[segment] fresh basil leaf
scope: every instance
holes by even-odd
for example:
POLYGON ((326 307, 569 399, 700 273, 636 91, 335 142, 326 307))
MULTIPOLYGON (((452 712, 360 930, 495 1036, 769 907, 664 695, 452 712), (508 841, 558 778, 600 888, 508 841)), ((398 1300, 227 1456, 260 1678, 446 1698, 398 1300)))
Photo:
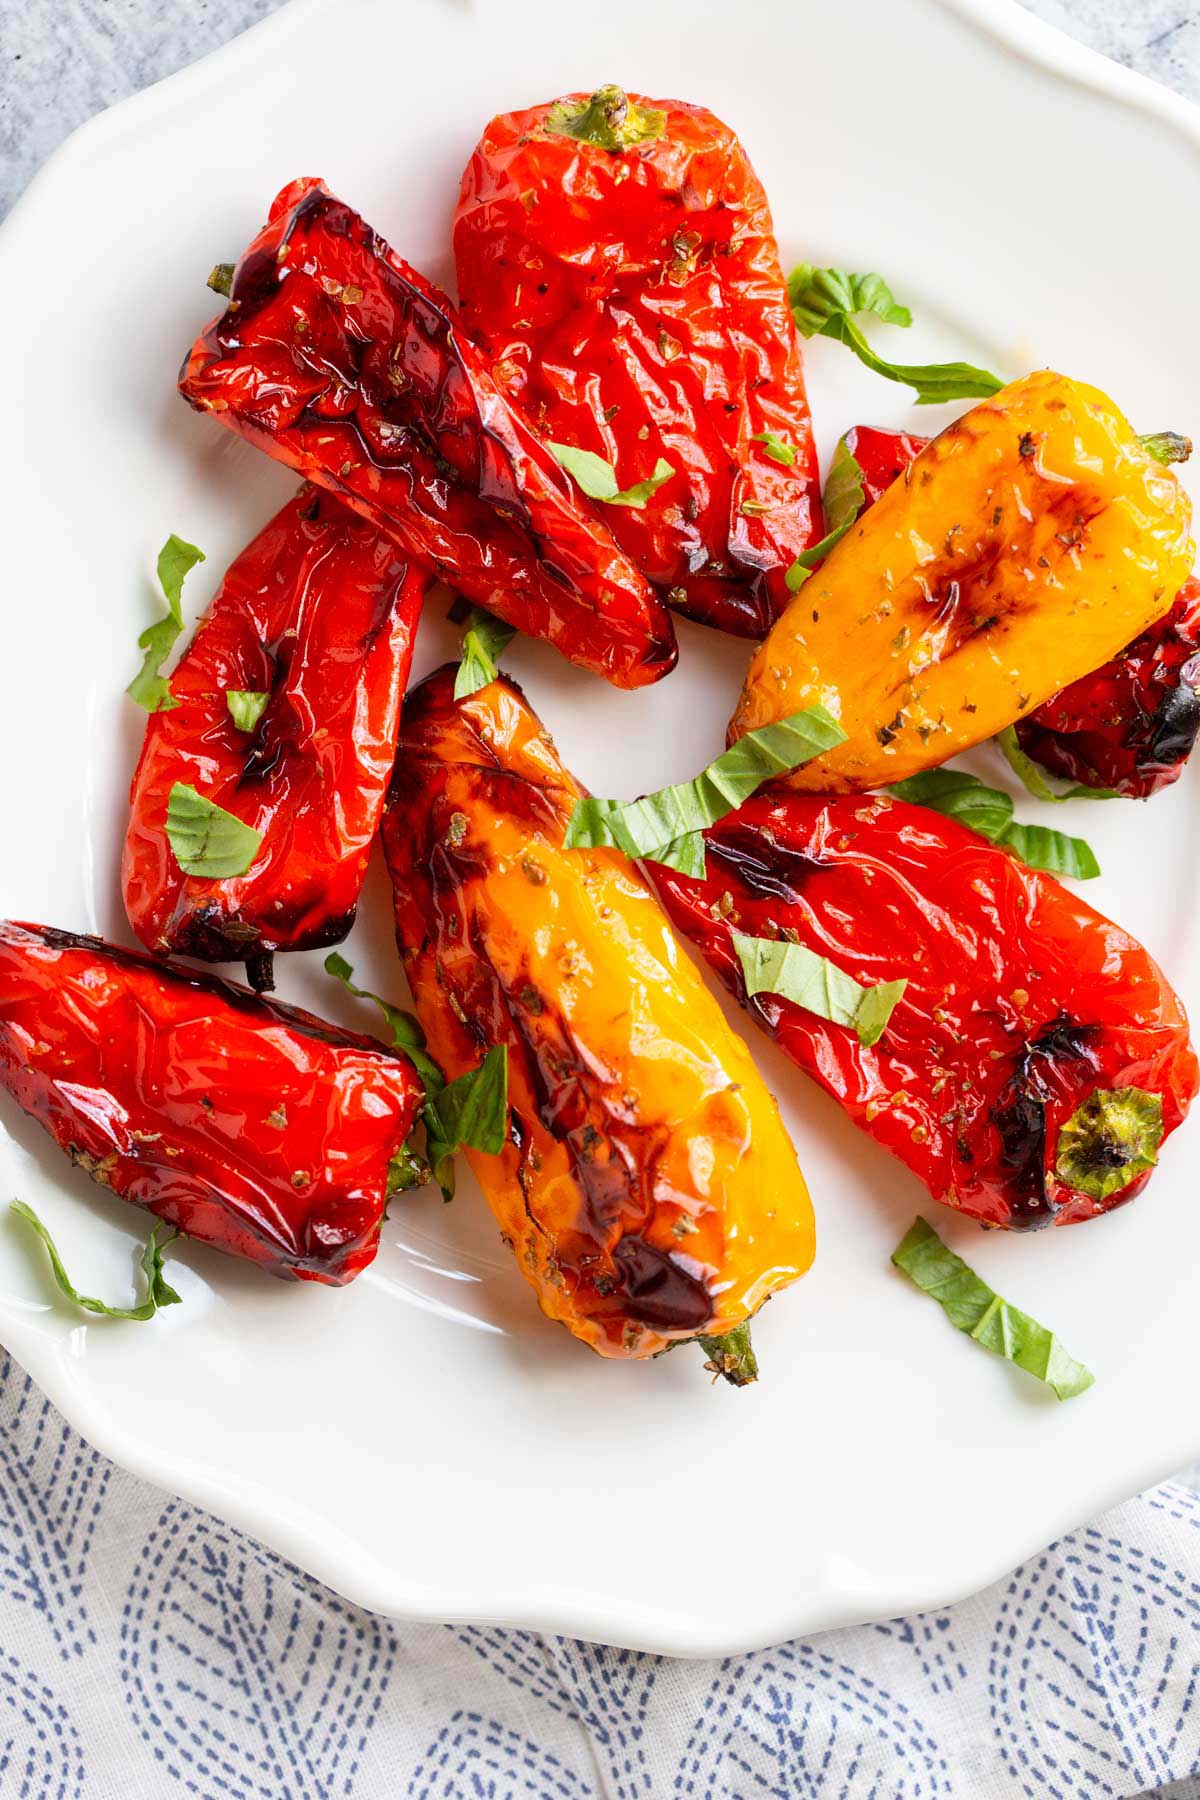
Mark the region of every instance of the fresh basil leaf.
POLYGON ((587 497, 611 505, 642 508, 650 497, 674 474, 673 466, 661 458, 657 459, 653 475, 624 490, 619 489, 614 468, 597 454, 565 444, 549 442, 548 447, 557 460, 570 474, 587 497))
POLYGON ((267 706, 271 697, 269 692, 249 690, 236 690, 226 689, 226 697, 229 714, 236 728, 247 733, 254 730, 267 706))
POLYGON ((847 533, 862 512, 865 501, 863 470, 842 438, 837 445, 823 494, 823 507, 830 530, 818 543, 800 554, 786 572, 785 582, 790 592, 796 593, 815 568, 847 533))
POLYGON ((831 316, 840 313, 851 315, 870 313, 887 323, 908 327, 913 322, 910 310, 896 301, 887 283, 877 273, 858 275, 831 268, 822 269, 810 264, 798 264, 788 278, 788 297, 798 328, 805 337, 819 334, 831 316))
POLYGON ((703 842, 697 858, 697 835, 735 809, 768 780, 788 773, 844 740, 846 734, 823 707, 815 705, 775 723, 747 733, 691 781, 671 786, 632 801, 586 797, 575 804, 564 839, 565 847, 615 846, 632 858, 646 857, 689 874, 703 874, 703 842))
POLYGON ((917 404, 933 404, 967 398, 985 398, 999 391, 1004 384, 989 372, 964 363, 909 365, 891 363, 875 352, 853 319, 860 314, 873 314, 888 323, 904 326, 911 325, 911 313, 896 302, 885 282, 877 275, 857 275, 801 263, 788 278, 789 299, 796 325, 804 336, 823 335, 846 344, 866 367, 888 379, 914 388, 917 404))
POLYGON ((426 1036, 418 1020, 413 1014, 396 1007, 373 992, 360 987, 353 982, 353 968, 341 954, 334 950, 324 960, 324 970, 339 981, 352 996, 372 1002, 380 1010, 392 1035, 393 1046, 407 1056, 422 1079, 427 1095, 440 1091, 445 1085, 445 1077, 440 1067, 426 1049, 426 1036))
POLYGON ((998 1296, 963 1260, 945 1245, 926 1221, 918 1216, 891 1258, 922 1292, 939 1302, 953 1325, 987 1349, 1048 1384, 1061 1402, 1080 1394, 1095 1383, 1091 1372, 1067 1353, 1054 1333, 998 1296))
POLYGON ((584 104, 571 100, 561 100, 553 104, 547 113, 544 128, 549 134, 569 137, 614 152, 657 140, 666 130, 666 112, 660 109, 643 107, 629 100, 623 89, 613 83, 598 88, 584 104))
POLYGON ((1163 432, 1141 436, 1138 441, 1147 454, 1163 465, 1183 463, 1189 460, 1193 450, 1193 444, 1191 438, 1172 432, 1163 432))
POLYGON ((942 768, 922 772, 892 785, 891 792, 902 799, 924 806, 960 821, 992 842, 999 842, 1013 819, 1013 801, 1007 793, 988 787, 975 776, 964 771, 942 768))
POLYGON ((800 943, 750 936, 735 929, 732 936, 749 997, 765 992, 779 996, 824 1019, 853 1028, 864 1047, 878 1042, 907 984, 903 979, 865 987, 829 960, 800 943))
POLYGON ((496 680, 498 675, 497 660, 517 634, 516 630, 482 608, 472 607, 462 642, 462 655, 454 685, 455 701, 467 698, 496 680))
POLYGON ((163 1273, 164 1252, 179 1234, 173 1231, 160 1242, 158 1225, 153 1229, 140 1257, 140 1265, 147 1281, 147 1297, 140 1305, 129 1307, 114 1307, 96 1298, 81 1294, 70 1281, 56 1246, 48 1230, 32 1208, 20 1200, 10 1202, 10 1210, 31 1225, 42 1241, 48 1255, 54 1279, 61 1293, 76 1306, 90 1313, 125 1321, 147 1322, 160 1307, 180 1303, 181 1297, 167 1282, 163 1273))
POLYGON ((507 1047, 501 1044, 492 1046, 476 1069, 467 1072, 448 1083, 430 1104, 431 1112, 429 1146, 431 1160, 436 1165, 441 1158, 465 1146, 489 1154, 497 1154, 503 1149, 507 1136, 507 1047))
POLYGON ((1060 792, 1052 788, 1043 770, 1020 746, 1014 726, 1009 726, 996 736, 995 741, 1010 766, 1032 796, 1042 801, 1056 803, 1076 798, 1098 800, 1120 797, 1115 790, 1075 784, 1060 792))
POLYGON ((388 1194, 422 1185, 431 1173, 448 1201, 455 1192, 454 1154, 464 1145, 495 1155, 503 1146, 507 1132, 507 1048, 494 1045, 477 1068, 447 1083, 443 1071, 426 1049, 426 1036, 417 1018, 353 983, 353 967, 338 952, 331 952, 323 965, 353 996, 371 1001, 380 1009, 391 1032, 394 1047, 406 1054, 426 1086, 421 1118, 425 1136, 424 1157, 411 1136, 394 1155, 389 1165, 388 1194))
POLYGON ((1070 879, 1084 880, 1096 878, 1102 873, 1099 863, 1087 841, 1042 826, 1014 821, 999 840, 1032 868, 1070 879))
POLYGON ((1076 879, 1090 879, 1101 874, 1099 863, 1087 842, 1041 826, 1024 824, 1013 820, 1013 801, 1009 795, 985 785, 976 776, 960 770, 940 768, 922 772, 892 785, 891 792, 899 797, 955 818, 992 842, 1010 849, 1032 868, 1076 879))
POLYGON ((143 665, 126 689, 127 695, 149 712, 168 710, 180 704, 172 696, 168 679, 160 675, 161 667, 183 629, 181 598, 184 579, 192 567, 206 558, 201 550, 172 534, 162 546, 157 561, 157 577, 168 608, 167 615, 146 628, 138 637, 138 647, 143 653, 143 665))
POLYGON ((751 441, 762 444, 766 455, 775 462, 785 466, 794 466, 796 459, 795 448, 785 439, 771 431, 765 431, 752 436, 751 441))
POLYGON ((180 868, 189 875, 218 879, 242 875, 249 869, 262 841, 262 834, 199 793, 190 785, 176 782, 170 791, 166 821, 166 832, 173 853, 180 868))

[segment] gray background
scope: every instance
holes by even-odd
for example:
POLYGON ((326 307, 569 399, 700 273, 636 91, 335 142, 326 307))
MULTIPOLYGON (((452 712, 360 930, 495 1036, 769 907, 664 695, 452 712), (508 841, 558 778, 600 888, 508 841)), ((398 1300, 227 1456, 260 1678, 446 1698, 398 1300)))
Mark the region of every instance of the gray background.
MULTIPOLYGON (((275 10, 282 0, 0 0, 0 217, 10 207, 40 163, 69 131, 94 113, 187 64, 275 10)), ((1175 0, 1035 0, 1032 10, 1101 51, 1200 100, 1200 9, 1175 0)))
MULTIPOLYGON (((0 0, 0 218, 10 208, 42 161, 73 128, 98 111, 191 62, 274 11, 285 0, 0 0)), ((1102 52, 1172 86, 1200 102, 1200 9, 1174 0, 1035 0, 1031 10, 1102 52)), ((1200 1489, 1200 1464, 1181 1477, 1200 1489)))

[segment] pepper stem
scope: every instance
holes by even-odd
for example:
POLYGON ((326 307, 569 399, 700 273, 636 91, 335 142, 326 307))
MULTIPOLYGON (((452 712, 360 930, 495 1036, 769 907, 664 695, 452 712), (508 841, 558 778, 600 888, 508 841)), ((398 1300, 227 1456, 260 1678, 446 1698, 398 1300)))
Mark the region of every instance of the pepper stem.
POLYGON ((1067 1186, 1099 1201, 1108 1198, 1154 1167, 1163 1137, 1162 1096, 1132 1086, 1120 1089, 1094 1091, 1060 1129, 1055 1162, 1055 1175, 1067 1186))
POLYGON ((1172 432, 1163 432, 1141 436, 1138 441, 1145 452, 1155 460, 1164 465, 1186 462, 1192 454, 1193 444, 1191 438, 1172 432))
POLYGON ((569 137, 612 152, 618 152, 642 143, 652 142, 664 134, 667 116, 663 110, 643 107, 630 101, 624 90, 616 84, 607 84, 597 89, 583 105, 567 100, 556 102, 548 112, 544 128, 552 134, 569 137))
POLYGON ((231 295, 236 264, 230 263, 218 263, 212 270, 207 280, 207 286, 215 292, 227 298, 231 295))
POLYGON ((736 1387, 743 1387, 757 1380, 758 1366, 751 1340, 750 1324, 747 1320, 721 1336, 700 1336, 697 1340, 707 1355, 706 1368, 736 1387))
POLYGON ((246 958, 246 971, 248 983, 257 995, 273 991, 275 987, 274 972, 274 952, 266 950, 255 952, 246 958))

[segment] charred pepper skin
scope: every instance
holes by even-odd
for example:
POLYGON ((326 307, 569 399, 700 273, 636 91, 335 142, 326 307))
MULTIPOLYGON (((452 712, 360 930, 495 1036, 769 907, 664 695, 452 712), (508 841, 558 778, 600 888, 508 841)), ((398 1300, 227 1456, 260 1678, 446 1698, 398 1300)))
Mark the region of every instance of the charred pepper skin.
POLYGON ((0 923, 0 1084, 94 1180, 193 1238, 257 1263, 278 1276, 342 1286, 375 1257, 386 1196, 389 1159, 409 1135, 423 1092, 409 1062, 380 1044, 194 970, 177 968, 99 940, 37 925, 0 923))
POLYGON ((730 729, 731 740, 818 701, 835 715, 847 740, 799 769, 788 781, 800 791, 853 792, 889 785, 994 735, 1109 658, 1169 610, 1191 570, 1190 503, 1171 470, 1154 461, 1112 401, 1098 390, 1044 369, 1011 384, 942 431, 839 541, 756 652, 730 729))
MULTIPOLYGON (((1022 1229, 1087 1220, 1131 1199, 1146 1183, 1148 1167, 1100 1198, 1071 1186, 1061 1173, 1063 1127, 1096 1095, 1130 1088, 1160 1099, 1163 1139, 1180 1124, 1197 1089, 1198 1070, 1182 1005, 1144 948, 1076 895, 955 821, 886 797, 825 797, 763 791, 706 833, 707 878, 701 882, 655 864, 654 881, 675 924, 787 1055, 836 1099, 853 1121, 915 1173, 934 1198, 989 1226, 1022 1229), (902 978, 909 983, 877 1045, 865 1048, 851 1029, 824 1020, 773 994, 747 999, 732 932, 764 937, 792 936, 866 984, 902 978)), ((1097 1135, 1090 1150, 1106 1172, 1122 1166, 1117 1153, 1097 1135)))
POLYGON ((129 924, 148 948, 213 960, 254 962, 273 952, 326 946, 340 941, 350 929, 389 780, 427 576, 357 516, 317 489, 303 488, 235 560, 170 680, 176 706, 150 715, 134 780, 121 876, 129 924), (262 843, 247 874, 219 880, 189 876, 178 866, 165 831, 168 801, 175 782, 187 783, 262 833, 262 843), (253 732, 240 730, 229 713, 228 690, 266 692, 271 696, 253 732))
POLYGON ((468 340, 449 301, 317 180, 295 181, 277 197, 266 225, 235 268, 228 310, 204 331, 185 362, 179 388, 190 404, 340 498, 413 559, 527 635, 546 639, 572 661, 627 689, 651 684, 672 669, 677 653, 670 614, 530 426, 493 383, 484 355, 468 340))
POLYGON ((1200 732, 1200 582, 1191 577, 1183 586, 1171 610, 1101 668, 1075 682, 1015 726, 1020 747, 1050 772, 1087 786, 1110 789, 1126 797, 1145 798, 1178 780, 1200 732))
POLYGON ((774 1100, 681 946, 642 874, 616 851, 562 849, 563 833, 580 788, 564 768, 539 721, 517 689, 501 679, 456 706, 453 669, 442 669, 410 695, 382 837, 395 892, 397 936, 429 1048, 450 1076, 468 1070, 493 1043, 509 1047, 509 1135, 501 1155, 466 1153, 505 1237, 546 1313, 603 1356, 643 1358, 690 1337, 722 1338, 807 1268, 813 1255, 812 1206, 774 1100))
POLYGON ((585 95, 498 116, 488 124, 463 176, 453 236, 463 319, 493 352, 495 373, 547 438, 597 453, 612 465, 622 488, 649 476, 661 456, 676 472, 641 509, 610 507, 612 534, 682 613, 725 631, 760 639, 789 600, 785 571, 822 533, 818 472, 798 336, 792 322, 766 195, 735 134, 705 109, 675 101, 651 101, 608 89, 590 104, 662 112, 660 134, 617 150, 554 131, 553 118, 588 107, 585 95), (790 466, 773 459, 755 436, 768 431, 787 442, 795 456, 790 466))
MULTIPOLYGON (((1171 609, 1112 658, 1015 723, 1019 746, 1051 773, 1086 786, 1109 789, 1125 797, 1146 798, 1177 780, 1194 746, 1200 726, 1200 582, 1191 576, 1183 585, 1171 609)), ((860 425, 846 434, 846 444, 862 468, 865 504, 873 504, 893 481, 900 477, 930 439, 860 425)))

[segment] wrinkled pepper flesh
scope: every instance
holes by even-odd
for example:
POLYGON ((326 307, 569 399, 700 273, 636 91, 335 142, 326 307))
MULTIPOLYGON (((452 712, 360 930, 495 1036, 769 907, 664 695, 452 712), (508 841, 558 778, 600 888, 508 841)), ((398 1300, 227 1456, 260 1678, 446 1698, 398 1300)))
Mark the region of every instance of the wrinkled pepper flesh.
POLYGON ((654 880, 673 921, 788 1056, 835 1098, 853 1121, 903 1162, 938 1200, 988 1225, 1019 1229, 1087 1220, 1129 1200, 1146 1184, 1162 1143, 1181 1122, 1197 1090, 1198 1070, 1182 1005, 1144 948, 1073 893, 950 818, 883 796, 829 798, 776 791, 760 793, 706 833, 706 879, 696 880, 655 864, 654 880), (903 979, 908 983, 878 1043, 866 1048, 850 1027, 829 1022, 773 993, 747 998, 734 932, 804 944, 864 984, 903 979))
POLYGON ((121 880, 131 926, 148 948, 221 961, 246 961, 255 972, 271 952, 326 946, 344 939, 353 921, 394 758, 400 713, 427 576, 405 561, 394 545, 329 495, 304 487, 235 560, 170 680, 175 706, 150 714, 133 785, 121 880), (262 833, 262 843, 245 875, 214 879, 185 874, 174 856, 165 826, 174 783, 182 781, 262 833), (270 696, 253 730, 239 729, 226 698, 230 690, 270 696))
MULTIPOLYGON (((1015 724, 1019 746, 1049 772, 1086 786, 1110 790, 1126 797, 1144 798, 1177 780, 1200 732, 1200 582, 1189 576, 1171 608, 1108 662, 1077 680, 1015 724)), ((845 444, 862 469, 864 502, 869 506, 898 478, 930 440, 912 435, 860 426, 846 433, 845 444)))
POLYGON ((1170 609, 1191 568, 1190 505, 1173 472, 1153 459, 1107 396, 1052 372, 1039 370, 982 402, 930 442, 855 524, 803 586, 754 657, 730 731, 731 740, 818 701, 836 717, 848 740, 795 772, 789 782, 804 791, 860 791, 899 781, 1003 730, 1072 682, 1107 661, 1170 609))
POLYGON ((382 838, 395 893, 397 937, 429 1048, 450 1076, 472 1067, 492 1044, 508 1045, 510 1129, 501 1155, 467 1155, 506 1240, 545 1312, 603 1356, 642 1358, 685 1339, 724 1339, 811 1263, 814 1241, 810 1200, 774 1100, 679 942, 643 875, 616 850, 563 850, 565 828, 581 789, 565 769, 541 723, 515 687, 500 679, 456 705, 453 669, 442 669, 409 695, 382 838))
POLYGON ((375 1257, 388 1186, 390 1160, 409 1136, 423 1092, 408 1060, 378 1043, 204 974, 82 936, 38 925, 3 923, 0 927, 0 1084, 95 1181, 193 1238, 257 1263, 275 1275, 342 1285, 375 1257))
POLYGON ((670 614, 535 432, 492 381, 484 355, 468 340, 448 299, 385 244, 365 222, 316 180, 300 180, 285 188, 232 276, 228 309, 204 331, 186 360, 179 386, 188 402, 335 495, 452 587, 529 636, 547 639, 569 659, 624 688, 646 685, 670 671, 677 654, 670 614))
POLYGON ((463 318, 493 355, 495 375, 547 438, 592 452, 611 464, 622 489, 650 476, 660 458, 675 472, 642 507, 609 507, 613 536, 681 612, 727 631, 760 638, 787 603, 786 569, 822 532, 817 465, 802 364, 765 193, 734 133, 705 109, 676 101, 652 101, 609 88, 498 116, 487 125, 462 178, 453 237, 463 318))

